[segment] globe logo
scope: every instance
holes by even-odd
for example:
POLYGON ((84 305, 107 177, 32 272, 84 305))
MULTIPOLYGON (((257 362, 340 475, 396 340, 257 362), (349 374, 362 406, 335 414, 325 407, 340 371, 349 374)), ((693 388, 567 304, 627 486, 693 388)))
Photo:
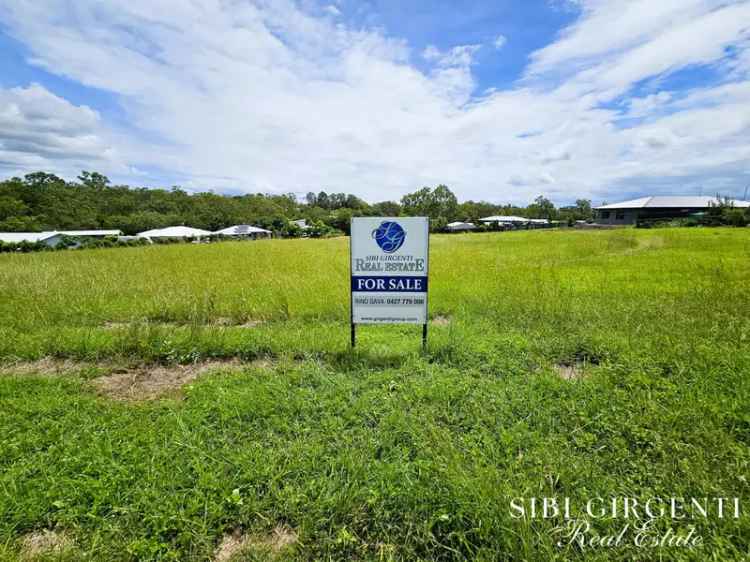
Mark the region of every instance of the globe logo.
POLYGON ((404 230, 398 223, 389 221, 383 221, 378 228, 373 231, 372 235, 376 242, 383 252, 388 253, 392 253, 398 250, 403 244, 405 240, 406 234, 404 230))

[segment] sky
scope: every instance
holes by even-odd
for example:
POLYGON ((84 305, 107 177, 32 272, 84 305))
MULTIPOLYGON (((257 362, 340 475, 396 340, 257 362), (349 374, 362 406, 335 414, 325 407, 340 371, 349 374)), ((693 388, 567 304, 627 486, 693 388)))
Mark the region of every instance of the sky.
POLYGON ((6 0, 0 4, 0 178, 42 170, 73 180, 81 170, 100 171, 117 183, 224 193, 266 193, 347 192, 371 201, 394 200, 423 186, 448 185, 460 198, 525 205, 541 194, 562 205, 587 197, 596 204, 658 194, 742 196, 750 183, 750 0, 410 0, 159 0, 6 0))

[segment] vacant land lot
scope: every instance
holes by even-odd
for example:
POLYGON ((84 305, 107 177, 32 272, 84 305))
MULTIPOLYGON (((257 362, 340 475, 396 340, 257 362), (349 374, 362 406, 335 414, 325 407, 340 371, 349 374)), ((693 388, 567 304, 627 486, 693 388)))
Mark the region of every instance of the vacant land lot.
MULTIPOLYGON (((693 520, 705 544, 697 550, 559 547, 553 531, 562 521, 513 519, 509 503, 512 497, 567 496, 577 503, 592 497, 739 497, 750 507, 750 229, 652 230, 648 231, 566 232, 541 231, 432 237, 431 248, 430 343, 422 354, 418 326, 362 327, 356 352, 348 348, 348 239, 267 241, 0 256, 0 558, 214 560, 311 559, 412 560, 612 560, 740 560, 750 558, 750 517, 693 520)), ((596 520, 592 525, 601 533, 620 531, 622 521, 596 520)))

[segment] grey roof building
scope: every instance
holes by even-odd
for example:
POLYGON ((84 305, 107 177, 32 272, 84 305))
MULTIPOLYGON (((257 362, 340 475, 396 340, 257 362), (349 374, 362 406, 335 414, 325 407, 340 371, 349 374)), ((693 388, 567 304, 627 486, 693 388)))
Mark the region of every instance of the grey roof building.
MULTIPOLYGON (((701 196, 650 196, 613 204, 595 207, 597 214, 597 223, 602 224, 623 225, 634 224, 639 220, 652 220, 682 218, 698 212, 707 211, 710 207, 720 205, 720 200, 715 197, 701 196)), ((739 208, 745 208, 750 207, 750 202, 738 200, 728 200, 729 204, 739 208)))

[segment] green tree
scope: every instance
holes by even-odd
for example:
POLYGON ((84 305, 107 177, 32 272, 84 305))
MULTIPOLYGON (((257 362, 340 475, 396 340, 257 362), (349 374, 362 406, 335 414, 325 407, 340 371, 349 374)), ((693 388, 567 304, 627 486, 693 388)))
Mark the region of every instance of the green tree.
POLYGON ((97 172, 82 171, 78 178, 82 185, 98 190, 104 189, 110 184, 110 180, 105 176, 97 172))
POLYGON ((593 211, 592 204, 591 200, 587 199, 577 199, 575 204, 577 216, 576 220, 588 220, 593 218, 593 211))
POLYGON ((402 210, 401 206, 397 202, 391 201, 383 201, 385 202, 374 203, 370 208, 370 213, 374 216, 391 216, 395 217, 400 215, 402 210))
POLYGON ((29 208, 23 201, 9 196, 0 196, 0 221, 3 221, 9 218, 24 216, 28 214, 29 208))
POLYGON ((403 197, 401 202, 404 213, 409 216, 428 216, 431 220, 431 224, 435 229, 437 224, 441 224, 449 222, 455 219, 458 207, 458 203, 456 197, 447 186, 440 184, 434 190, 428 187, 424 187, 414 193, 408 194, 403 197))
POLYGON ((527 209, 527 216, 530 218, 538 218, 555 219, 557 215, 554 204, 544 196, 540 195, 534 201, 527 209))

